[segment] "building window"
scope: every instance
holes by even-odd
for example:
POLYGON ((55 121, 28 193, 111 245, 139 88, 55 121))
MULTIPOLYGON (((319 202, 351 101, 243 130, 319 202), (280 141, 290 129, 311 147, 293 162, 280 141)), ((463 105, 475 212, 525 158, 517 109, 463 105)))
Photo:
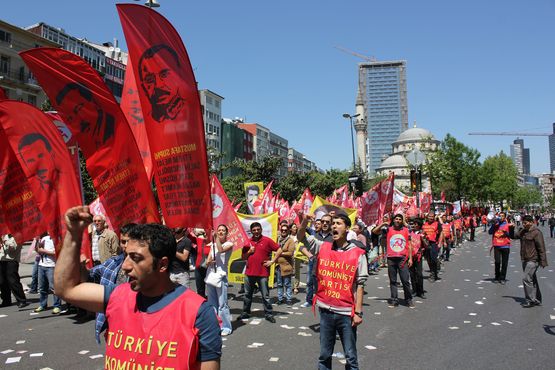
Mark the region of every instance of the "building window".
POLYGON ((2 55, 1 57, 0 55, 0 72, 3 73, 8 74, 10 69, 10 58, 2 55))
POLYGON ((34 106, 36 106, 37 102, 36 100, 36 96, 34 95, 28 95, 28 103, 34 106))
POLYGON ((213 105, 213 101, 212 97, 206 96, 206 101, 208 105, 213 105))
POLYGON ((0 31, 0 41, 2 41, 7 43, 11 43, 11 33, 1 30, 0 31))
POLYGON ((220 101, 219 100, 215 100, 215 106, 218 108, 220 108, 220 101))

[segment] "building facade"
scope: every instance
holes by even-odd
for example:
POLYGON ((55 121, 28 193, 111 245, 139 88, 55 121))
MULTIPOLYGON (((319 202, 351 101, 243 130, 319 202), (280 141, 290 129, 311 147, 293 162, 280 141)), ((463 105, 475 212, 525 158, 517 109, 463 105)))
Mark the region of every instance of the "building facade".
POLYGON ((367 125, 367 172, 373 174, 380 165, 383 159, 391 154, 392 144, 402 132, 408 128, 408 111, 406 77, 406 61, 377 61, 375 62, 365 62, 359 64, 359 88, 362 94, 365 117, 367 125))
POLYGON ((200 100, 203 111, 203 116, 207 148, 215 150, 219 153, 221 152, 222 118, 222 103, 224 99, 223 97, 209 90, 205 89, 199 91, 200 100))
POLYGON ((23 101, 40 108, 47 99, 45 94, 32 74, 18 54, 19 52, 38 47, 59 47, 57 44, 31 32, 5 22, 0 21, 0 86, 5 92, 8 98, 14 100, 23 101))
POLYGON ((510 146, 510 153, 512 160, 516 167, 519 174, 530 174, 530 155, 529 148, 524 148, 524 139, 515 139, 510 146))
POLYGON ((287 176, 288 172, 288 140, 270 131, 270 150, 273 157, 281 159, 281 165, 277 172, 276 177, 281 178, 287 176))
MULTIPOLYGON (((239 158, 250 162, 253 158, 253 135, 249 132, 240 128, 237 121, 223 118, 221 126, 222 130, 221 144, 222 160, 222 165, 228 164, 239 158)), ((237 168, 230 168, 222 171, 222 177, 235 176, 240 174, 241 170, 237 168)))

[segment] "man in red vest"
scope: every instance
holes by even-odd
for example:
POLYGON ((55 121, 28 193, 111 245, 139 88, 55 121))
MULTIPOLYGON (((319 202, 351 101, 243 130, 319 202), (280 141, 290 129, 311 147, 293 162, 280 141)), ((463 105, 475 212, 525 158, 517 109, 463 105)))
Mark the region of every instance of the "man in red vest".
POLYGON ((316 258, 316 275, 319 282, 313 304, 318 307, 320 318, 320 352, 318 369, 331 369, 332 357, 336 335, 339 334, 345 352, 346 368, 354 370, 359 370, 356 343, 356 327, 362 323, 363 314, 362 309, 364 290, 364 285, 368 277, 368 270, 364 246, 357 240, 347 240, 347 232, 351 225, 351 220, 345 215, 340 213, 333 216, 332 223, 333 242, 322 241, 306 234, 307 223, 315 218, 311 215, 302 215, 301 222, 298 233, 298 240, 307 248, 306 255, 310 258, 316 258))
POLYGON ((510 237, 510 226, 514 227, 514 225, 508 223, 506 219, 506 212, 499 212, 499 218, 495 218, 489 230, 489 234, 492 235, 492 248, 494 249, 495 273, 494 283, 506 284, 506 275, 510 251, 511 242, 510 237))
POLYGON ((431 274, 430 279, 431 283, 440 279, 438 275, 438 261, 439 249, 438 245, 439 241, 443 239, 443 234, 441 226, 437 220, 434 212, 428 213, 426 222, 423 224, 422 228, 424 235, 428 241, 429 247, 427 251, 429 255, 429 259, 428 262, 431 274))
POLYGON ((67 230, 55 272, 55 291, 63 300, 92 312, 105 312, 108 328, 105 335, 106 345, 105 368, 128 368, 139 364, 144 368, 162 368, 216 370, 220 368, 221 346, 220 328, 214 307, 210 305, 200 296, 183 286, 174 284, 170 279, 169 267, 176 254, 176 242, 171 230, 164 226, 155 224, 137 225, 130 231, 126 249, 127 255, 121 267, 130 280, 112 289, 98 284, 81 282, 79 256, 83 232, 92 221, 92 217, 87 206, 70 208, 65 215, 67 230))
POLYGON ((393 225, 390 226, 386 221, 376 227, 371 231, 377 235, 382 234, 382 228, 387 228, 386 235, 387 260, 388 266, 388 274, 390 282, 390 290, 391 296, 388 301, 389 307, 397 307, 399 304, 398 300, 397 273, 400 276, 403 287, 405 300, 408 307, 413 308, 415 307, 412 301, 412 297, 409 279, 410 279, 409 268, 412 264, 412 250, 410 241, 409 230, 404 224, 404 217, 400 214, 396 214, 393 219, 393 225))
POLYGON ((453 247, 453 239, 454 229, 452 221, 448 220, 446 215, 442 214, 440 218, 441 227, 442 227, 443 238, 440 242, 439 247, 443 249, 441 256, 444 261, 449 261, 451 248, 453 247))
POLYGON ((411 225, 411 230, 410 234, 412 253, 412 265, 409 269, 412 287, 415 295, 423 299, 426 299, 423 283, 422 266, 422 255, 426 248, 427 240, 423 236, 421 228, 423 222, 419 219, 415 219, 411 225))

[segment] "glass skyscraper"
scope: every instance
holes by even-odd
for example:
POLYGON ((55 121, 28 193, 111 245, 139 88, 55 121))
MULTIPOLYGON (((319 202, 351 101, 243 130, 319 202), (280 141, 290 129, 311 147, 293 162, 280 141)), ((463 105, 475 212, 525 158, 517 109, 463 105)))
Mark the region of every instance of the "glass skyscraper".
POLYGON ((365 115, 368 123, 367 156, 367 172, 373 174, 380 165, 383 159, 392 153, 392 144, 402 132, 408 128, 408 117, 406 75, 406 61, 377 61, 359 63, 359 87, 363 94, 365 115))

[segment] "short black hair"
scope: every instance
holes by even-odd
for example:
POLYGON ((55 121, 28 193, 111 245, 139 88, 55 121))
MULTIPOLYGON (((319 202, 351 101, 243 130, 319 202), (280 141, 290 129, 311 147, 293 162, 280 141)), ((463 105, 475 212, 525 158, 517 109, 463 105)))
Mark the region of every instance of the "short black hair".
POLYGON ((176 241, 171 231, 168 227, 158 224, 150 224, 138 224, 131 229, 128 235, 131 240, 135 240, 140 242, 144 242, 148 245, 149 251, 152 255, 154 260, 154 266, 156 266, 159 260, 166 256, 170 263, 176 258, 176 241))
POLYGON ((529 215, 526 215, 523 217, 523 221, 532 222, 534 222, 534 220, 533 216, 529 215))
POLYGON ((50 152, 52 151, 52 147, 50 143, 46 137, 39 133, 35 132, 36 133, 31 133, 24 136, 22 138, 19 142, 18 147, 18 152, 20 153, 23 148, 32 144, 39 140, 43 142, 47 150, 50 152))
POLYGON ((247 192, 250 190, 257 190, 255 191, 260 192, 260 188, 256 185, 249 185, 246 190, 247 190, 247 192))
POLYGON ((129 235, 130 231, 138 224, 135 223, 130 223, 123 225, 120 229, 120 234, 122 234, 129 235))
POLYGON ((343 220, 346 226, 350 228, 352 223, 351 222, 350 218, 346 215, 342 213, 341 213, 334 215, 333 219, 339 219, 343 220))
POLYGON ((250 229, 251 231, 254 227, 258 227, 262 228, 261 224, 258 222, 254 222, 250 225, 250 229))
POLYGON ((68 93, 76 89, 82 97, 88 101, 92 101, 92 92, 84 85, 80 83, 72 82, 64 86, 61 91, 57 94, 56 98, 56 102, 59 106, 63 100, 68 93))
POLYGON ((143 81, 143 76, 141 67, 145 59, 149 59, 154 57, 154 55, 163 50, 167 51, 173 56, 178 67, 180 67, 179 59, 176 51, 167 45, 163 44, 159 44, 151 47, 144 52, 141 56, 139 60, 138 67, 140 80, 143 81))
POLYGON ((224 227, 227 233, 229 231, 227 225, 223 224, 219 224, 216 229, 216 230, 220 228, 220 227, 224 227))

